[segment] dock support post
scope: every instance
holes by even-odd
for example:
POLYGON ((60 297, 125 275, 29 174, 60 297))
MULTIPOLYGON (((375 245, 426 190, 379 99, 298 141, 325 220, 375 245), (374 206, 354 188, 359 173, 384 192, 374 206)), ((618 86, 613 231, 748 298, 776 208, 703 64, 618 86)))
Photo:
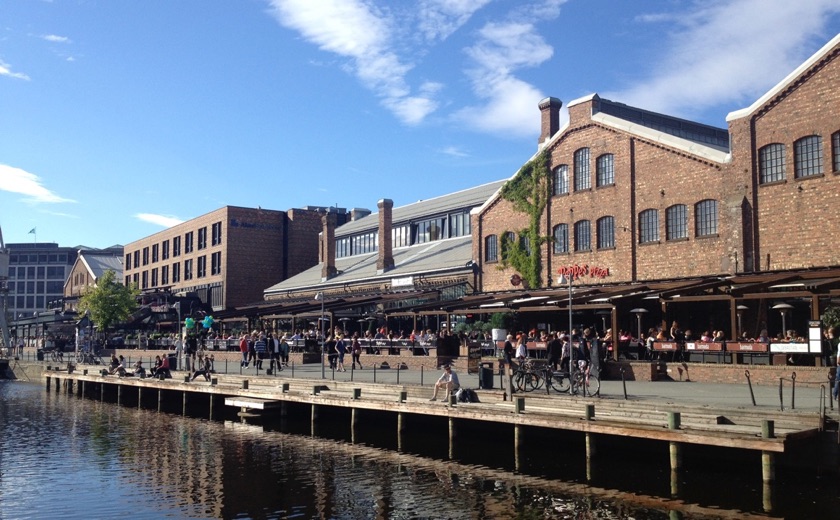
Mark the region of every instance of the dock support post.
POLYGON ((104 396, 105 386, 104 382, 99 384, 100 388, 100 401, 103 402, 104 402, 104 396))
POLYGON ((313 404, 311 406, 311 436, 316 436, 316 427, 319 414, 319 405, 313 404))
POLYGON ((160 412, 161 412, 162 408, 162 390, 160 389, 158 389, 158 400, 157 411, 160 412))
POLYGON ((182 416, 186 416, 187 404, 188 394, 185 390, 183 393, 182 402, 182 416))
MULTIPOLYGON (((524 426, 520 424, 514 424, 514 445, 515 467, 516 471, 521 471, 522 454, 522 450, 525 441, 524 436, 524 426)), ((518 403, 518 400, 523 398, 516 398, 518 403)))
MULTIPOLYGON (((403 439, 404 435, 405 427, 405 414, 402 412, 398 412, 397 417, 397 448, 398 452, 402 452, 403 439)), ((402 397, 401 400, 402 403, 402 397)))
POLYGON ((122 385, 120 384, 118 385, 117 386, 117 404, 120 405, 121 405, 121 401, 122 385))
POLYGON ((56 393, 59 393, 61 384, 61 380, 57 377, 55 379, 55 389, 56 393))
POLYGON ((351 408, 351 443, 355 444, 358 430, 358 418, 359 410, 356 408, 351 408))
POLYGON ((457 426, 454 417, 449 417, 448 423, 449 439, 449 458, 454 459, 456 455, 456 448, 457 426))
POLYGON ((143 388, 142 387, 138 387, 138 410, 142 409, 142 392, 143 388))
POLYGON ((81 395, 86 396, 87 392, 86 391, 86 382, 82 380, 81 395))
MULTIPOLYGON (((762 451, 762 469, 763 491, 763 510, 768 513, 773 510, 773 489, 775 481, 775 453, 767 451, 762 451)), ((775 438, 774 425, 774 421, 765 419, 762 423, 762 438, 775 438)))
POLYGON ((85 381, 81 380, 77 383, 76 388, 76 392, 79 397, 83 396, 84 392, 84 387, 85 381))
POLYGON ((66 381, 67 384, 66 389, 66 393, 68 394, 72 394, 73 390, 74 380, 68 378, 66 381))
POLYGON ((51 389, 51 378, 50 376, 46 376, 46 390, 48 393, 51 389))
MULTIPOLYGON (((681 443, 673 441, 669 443, 670 460, 671 471, 679 471, 682 467, 682 448, 681 443)), ((672 430, 676 430, 680 429, 680 424, 681 416, 679 412, 668 412, 668 428, 672 430)))
POLYGON ((215 397, 212 393, 209 397, 209 420, 213 421, 214 396, 215 397))

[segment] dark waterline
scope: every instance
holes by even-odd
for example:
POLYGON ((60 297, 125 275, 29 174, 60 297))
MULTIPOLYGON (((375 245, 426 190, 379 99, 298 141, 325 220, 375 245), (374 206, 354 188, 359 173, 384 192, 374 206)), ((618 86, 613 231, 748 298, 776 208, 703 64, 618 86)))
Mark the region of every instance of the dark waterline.
MULTIPOLYGON (((450 462, 447 437, 427 433, 445 431, 445 424, 411 419, 402 445, 397 447, 395 419, 387 414, 366 415, 355 444, 349 443, 348 420, 339 412, 331 413, 312 438, 308 416, 263 428, 232 422, 216 422, 131 408, 45 391, 42 386, 0 381, 0 519, 145 517, 149 518, 706 518, 762 516, 761 468, 755 456, 693 448, 686 449, 686 470, 678 476, 678 494, 673 498, 666 451, 661 444, 638 442, 600 443, 598 462, 586 468, 582 436, 537 429, 529 430, 517 473, 511 428, 480 428, 476 423, 460 426, 458 450, 450 462)), ((835 477, 823 479, 799 475, 782 476, 772 517, 807 518, 830 517, 839 507, 835 477)))

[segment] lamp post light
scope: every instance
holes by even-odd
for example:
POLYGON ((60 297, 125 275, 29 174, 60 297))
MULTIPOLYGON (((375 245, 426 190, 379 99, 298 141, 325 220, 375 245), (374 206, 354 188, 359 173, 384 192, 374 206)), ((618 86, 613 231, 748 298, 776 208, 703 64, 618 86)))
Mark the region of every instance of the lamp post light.
POLYGON ((642 342, 642 330, 641 319, 642 315, 649 312, 647 309, 641 308, 636 308, 629 311, 635 314, 637 318, 637 329, 638 333, 637 337, 640 342, 642 342))
POLYGON ((782 320, 782 332, 783 338, 786 338, 787 333, 786 322, 786 316, 789 310, 795 308, 791 305, 786 303, 780 303, 773 306, 772 309, 779 310, 782 320))
POLYGON ((595 313, 595 314, 600 316, 602 320, 602 333, 606 331, 607 327, 606 326, 606 317, 612 315, 612 312, 607 310, 600 310, 595 313))
POLYGON ((737 314, 738 326, 738 338, 735 339, 740 338, 743 334, 742 317, 744 312, 750 308, 742 304, 736 307, 737 314))
POLYGON ((574 373, 575 369, 574 362, 574 347, 572 341, 573 318, 572 315, 572 287, 573 275, 567 275, 561 271, 560 276, 558 281, 560 285, 568 284, 568 332, 569 354, 569 368, 570 382, 574 380, 574 373))
POLYGON ((322 379, 326 378, 325 377, 324 348, 325 343, 324 328, 324 297, 323 292, 319 291, 315 296, 315 300, 321 302, 321 314, 319 322, 320 334, 321 367, 322 369, 322 379))

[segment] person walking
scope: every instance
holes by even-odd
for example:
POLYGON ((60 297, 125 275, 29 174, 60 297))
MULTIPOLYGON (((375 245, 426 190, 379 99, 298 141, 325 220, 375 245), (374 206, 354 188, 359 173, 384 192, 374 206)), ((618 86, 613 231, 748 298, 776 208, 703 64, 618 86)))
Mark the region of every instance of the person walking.
POLYGON ((244 332, 240 338, 240 342, 239 346, 242 357, 240 365, 241 368, 248 368, 248 343, 247 336, 244 332))
POLYGON ((363 367, 360 361, 361 349, 361 345, 359 339, 358 333, 354 333, 351 344, 351 351, 353 366, 354 370, 357 362, 361 370, 363 367))
POLYGON ((444 400, 448 402, 449 401, 449 397, 453 392, 458 390, 460 386, 457 374, 452 369, 451 365, 445 365, 443 373, 435 384, 433 395, 430 401, 437 401, 437 394, 439 389, 444 388, 445 390, 445 396, 444 400))
POLYGON ((339 371, 346 372, 346 368, 344 366, 344 358, 346 354, 347 349, 347 345, 344 339, 343 333, 336 336, 335 349, 336 354, 337 352, 337 370, 339 371))

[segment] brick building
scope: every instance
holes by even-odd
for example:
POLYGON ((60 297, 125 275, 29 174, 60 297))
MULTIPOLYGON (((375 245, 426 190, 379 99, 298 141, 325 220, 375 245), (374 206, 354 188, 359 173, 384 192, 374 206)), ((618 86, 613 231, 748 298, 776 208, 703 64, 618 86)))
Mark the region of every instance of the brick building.
POLYGON ((244 305, 261 300, 264 288, 296 274, 318 263, 318 235, 321 230, 321 215, 331 211, 342 224, 349 216, 343 209, 310 207, 285 211, 226 206, 126 245, 124 260, 124 279, 126 284, 135 283, 143 293, 166 292, 193 292, 216 311, 244 305))
POLYGON ((616 310, 624 314, 641 300, 627 298, 627 294, 643 295, 658 302, 649 311, 657 323, 678 315, 678 298, 713 298, 729 307, 721 313, 734 332, 736 306, 738 297, 760 300, 758 307, 746 311, 757 324, 773 320, 767 306, 786 298, 799 298, 801 321, 816 318, 834 296, 840 296, 840 281, 833 270, 816 282, 802 282, 800 278, 820 278, 812 272, 840 267, 840 219, 832 218, 840 201, 840 34, 749 107, 727 115, 728 129, 716 128, 609 101, 595 94, 569 102, 569 123, 559 127, 560 101, 551 97, 540 102, 542 128, 535 160, 547 153, 547 205, 539 217, 538 235, 552 238, 532 253, 540 255, 539 288, 511 284, 522 279, 514 267, 499 268, 504 262, 503 236, 527 249, 529 215, 514 210, 513 203, 498 194, 472 215, 474 258, 480 262, 479 289, 484 292, 550 290, 558 286, 558 269, 574 266, 597 266, 609 269, 608 277, 576 281, 576 303, 581 307, 612 309, 612 324, 616 323, 616 310), (780 280, 796 279, 802 294, 775 293, 780 280), (745 276, 771 273, 777 287, 767 279, 745 276), (754 287, 748 295, 737 283, 741 281, 754 287), (626 310, 618 303, 627 299, 626 310))
POLYGON ((123 280, 123 247, 114 247, 104 250, 92 250, 80 249, 77 257, 64 284, 64 310, 76 311, 79 299, 89 287, 95 286, 100 277, 109 270, 113 271, 115 275, 115 281, 119 283, 123 280))

